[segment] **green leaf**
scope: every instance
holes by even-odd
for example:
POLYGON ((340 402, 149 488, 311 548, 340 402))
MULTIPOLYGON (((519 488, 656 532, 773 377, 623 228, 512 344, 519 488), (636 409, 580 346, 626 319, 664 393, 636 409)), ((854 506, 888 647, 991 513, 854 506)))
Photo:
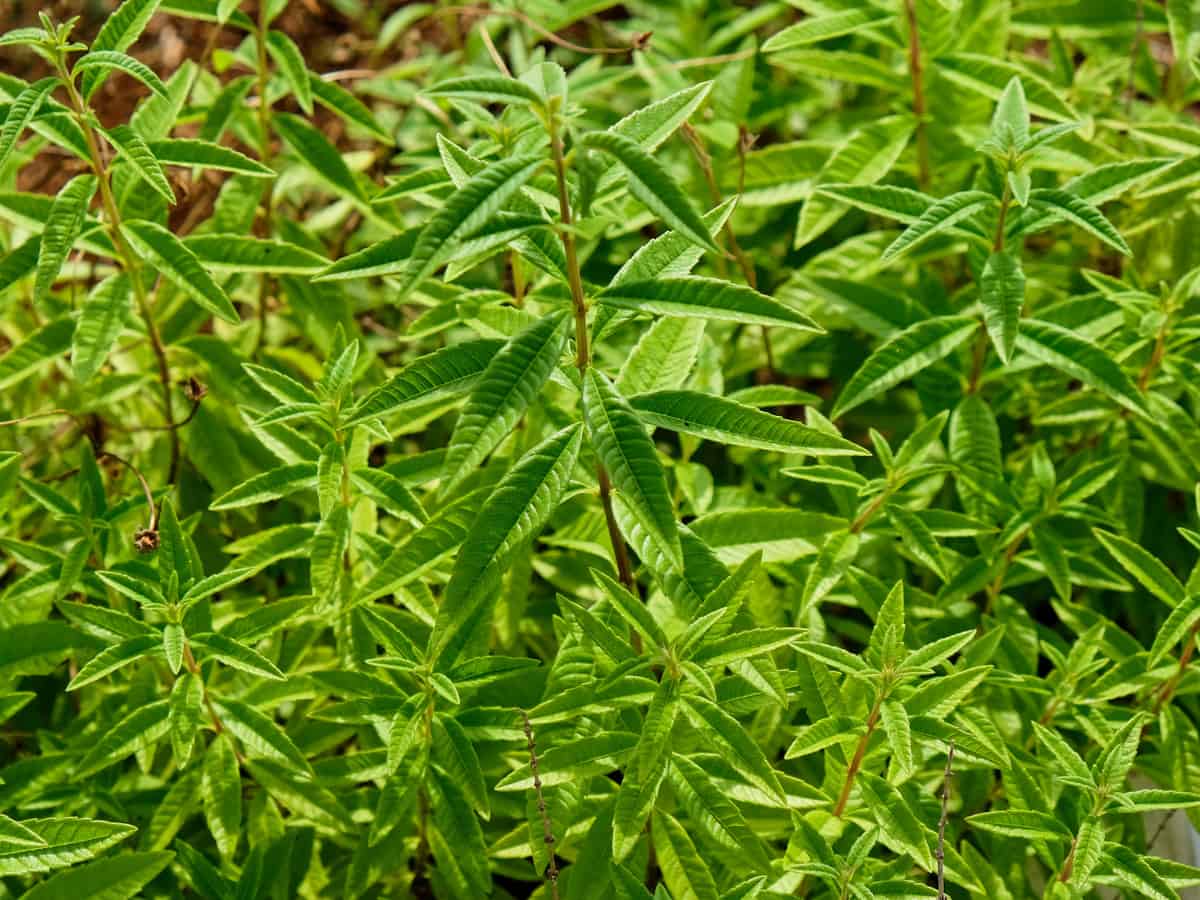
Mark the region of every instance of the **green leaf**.
MULTIPOLYGON (((160 4, 160 0, 126 0, 117 10, 107 17, 92 43, 92 50, 125 51, 136 42, 160 4)), ((81 84, 81 92, 85 99, 90 99, 102 83, 107 73, 101 69, 94 69, 85 72, 81 84)))
POLYGON ((246 703, 229 697, 211 696, 211 701, 226 728, 242 745, 247 756, 280 761, 289 764, 296 772, 305 773, 310 772, 310 766, 304 755, 274 720, 246 703))
POLYGON ((125 73, 139 81, 156 94, 167 98, 168 93, 165 85, 149 67, 123 52, 115 50, 93 50, 76 60, 71 75, 77 76, 90 70, 98 70, 106 73, 114 71, 125 73))
POLYGON ((376 119, 369 109, 352 94, 336 83, 309 72, 308 74, 310 89, 315 99, 324 106, 343 118, 348 123, 361 127, 378 139, 390 144, 394 143, 392 136, 376 119))
POLYGON ((865 724, 851 717, 842 715, 834 715, 822 719, 801 729, 785 753, 785 758, 790 759, 812 754, 833 745, 856 740, 865 732, 865 724))
POLYGON ((665 633, 648 608, 626 588, 599 570, 593 570, 591 575, 604 592, 609 603, 622 619, 647 642, 654 647, 664 648, 669 643, 665 633))
POLYGON ((90 859, 133 834, 137 830, 133 825, 80 818, 65 817, 28 819, 22 820, 21 825, 39 836, 44 844, 36 848, 20 847, 13 849, 0 848, 0 877, 46 872, 90 859))
POLYGON ((497 75, 481 75, 460 77, 441 81, 422 92, 429 96, 470 100, 480 103, 498 103, 522 105, 529 104, 540 107, 543 103, 543 97, 532 87, 518 79, 497 75))
POLYGON ((362 399, 351 411, 348 424, 359 424, 373 418, 393 414, 413 405, 466 391, 480 378, 490 362, 505 345, 503 341, 486 339, 461 343, 416 359, 400 373, 362 399))
POLYGON ((777 776, 760 747, 740 723, 716 704, 698 695, 685 697, 683 710, 693 725, 721 749, 723 758, 752 783, 773 796, 783 805, 786 801, 786 796, 777 776))
POLYGON ((322 133, 299 117, 285 113, 273 113, 272 118, 273 128, 287 144, 307 166, 337 192, 354 201, 365 202, 366 197, 358 182, 348 167, 342 155, 322 133))
POLYGON ((1148 667, 1153 669, 1185 638, 1200 619, 1200 593, 1190 595, 1173 608, 1167 618, 1157 631, 1149 654, 1148 667))
POLYGON ((776 33, 763 44, 762 49, 764 53, 782 52, 859 31, 863 29, 884 24, 891 18, 888 13, 877 9, 849 9, 810 16, 776 33))
POLYGON ((597 298, 597 302, 618 308, 662 315, 774 326, 818 332, 824 330, 807 315, 748 287, 714 279, 695 277, 669 277, 646 281, 617 283, 604 290, 597 298))
POLYGON ((201 787, 206 822, 222 858, 232 859, 236 853, 242 824, 242 789, 240 773, 231 738, 218 734, 209 745, 203 760, 201 787))
POLYGON ((1050 213, 1056 218, 1068 221, 1087 232, 1108 246, 1125 256, 1131 255, 1132 251, 1120 234, 1099 209, 1080 197, 1065 190, 1049 189, 1038 189, 1031 192, 1030 199, 1035 208, 1050 213))
POLYGON ((996 201, 992 195, 977 190, 970 190, 957 193, 938 201, 925 212, 884 250, 882 257, 883 262, 890 262, 934 236, 950 229, 979 212, 995 205, 996 201))
POLYGON ((785 453, 794 453, 816 456, 868 455, 866 451, 852 442, 782 417, 772 415, 728 399, 693 391, 665 390, 636 396, 630 399, 630 404, 641 420, 649 424, 723 443, 785 453))
POLYGON ((934 856, 930 850, 925 827, 897 788, 883 779, 863 771, 859 776, 859 786, 866 804, 871 811, 883 834, 891 843, 911 856, 919 867, 928 872, 934 869, 934 856))
POLYGON ((720 900, 715 881, 702 855, 697 849, 687 831, 676 819, 666 812, 655 810, 652 817, 652 833, 655 839, 656 858, 664 880, 674 896, 691 900, 720 900))
POLYGON ((209 633, 192 636, 192 642, 203 654, 217 659, 226 665, 261 677, 277 680, 286 680, 284 673, 273 663, 254 650, 237 641, 218 633, 209 633))
POLYGON ((582 441, 582 428, 572 424, 527 452, 499 483, 484 503, 464 542, 447 586, 430 641, 428 659, 437 661, 442 670, 451 665, 469 638, 471 630, 488 608, 489 596, 515 549, 536 536, 558 505, 575 464, 582 441))
POLYGON ((1000 359, 1006 364, 1010 361, 1015 350, 1020 321, 1025 298, 1025 277, 1018 257, 1009 251, 992 252, 988 258, 980 278, 980 298, 988 333, 1000 359))
POLYGON ((237 311, 224 291, 212 278, 193 253, 168 230, 153 222, 133 220, 122 223, 121 233, 156 270, 207 311, 228 322, 235 324, 239 322, 237 311))
POLYGON ((119 125, 104 132, 110 144, 116 149, 119 156, 133 167, 141 179, 145 182, 169 204, 175 204, 175 195, 170 183, 159 161, 142 138, 128 125, 119 125))
POLYGON ((53 320, 35 331, 0 357, 0 390, 9 388, 38 368, 48 363, 68 349, 71 343, 76 323, 69 316, 53 320))
POLYGON ((1001 835, 1028 840, 1070 841, 1074 836, 1066 826, 1048 814, 1032 810, 997 810, 971 815, 966 820, 971 827, 1001 835))
POLYGON ((1080 117, 1071 106, 1061 100, 1050 83, 1027 69, 1005 60, 974 53, 954 53, 939 56, 935 63, 940 76, 955 85, 966 88, 990 99, 999 101, 1013 78, 1018 78, 1030 112, 1060 122, 1077 121, 1080 117))
POLYGON ((307 115, 311 116, 313 111, 313 99, 309 76, 302 53, 295 43, 285 33, 270 29, 266 35, 266 46, 300 106, 307 115))
POLYGON ((301 463, 288 466, 283 466, 252 477, 214 499, 209 506, 214 510, 234 509, 268 502, 300 491, 313 489, 317 482, 317 469, 314 463, 301 463))
POLYGON ((67 687, 67 691, 75 691, 149 654, 161 644, 158 635, 140 635, 106 648, 91 659, 81 668, 67 687))
POLYGON ((627 173, 627 183, 632 194, 671 228, 688 237, 698 245, 718 254, 722 252, 710 235, 704 222, 684 192, 672 179, 665 169, 634 140, 616 132, 589 132, 580 140, 580 145, 609 154, 621 164, 627 173))
POLYGON ((82 230, 85 221, 88 206, 96 190, 98 182, 95 176, 84 174, 72 178, 59 192, 55 199, 41 236, 34 293, 34 303, 40 305, 48 295, 72 247, 82 230))
POLYGON ((651 541, 676 567, 682 567, 682 553, 673 507, 664 472, 655 447, 638 415, 607 378, 593 367, 584 374, 583 410, 592 446, 611 477, 613 486, 641 527, 645 529, 651 541))
POLYGON ((727 850, 742 855, 754 870, 766 870, 769 865, 761 842, 747 824, 741 812, 703 769, 687 757, 672 754, 669 770, 671 782, 694 827, 705 831, 727 850))
POLYGON ((96 375, 103 366, 123 328, 130 309, 131 295, 131 285, 127 274, 121 273, 110 276, 99 283, 84 303, 72 338, 71 355, 73 375, 78 382, 86 382, 96 375))
POLYGON ((22 134, 32 121, 46 98, 59 82, 57 78, 47 77, 24 88, 15 98, 8 109, 8 113, 0 129, 0 167, 4 166, 22 134))
POLYGON ((198 167, 230 172, 256 178, 273 178, 276 172, 261 163, 239 152, 205 140, 190 138, 171 138, 152 141, 146 145, 160 164, 177 166, 198 167))
POLYGON ((89 777, 107 767, 123 760, 134 753, 150 746, 166 735, 169 729, 168 700, 160 700, 149 704, 135 708, 94 744, 79 763, 74 772, 76 779, 89 777))
POLYGON ((1143 400, 1136 388, 1125 373, 1109 355, 1085 337, 1053 323, 1026 318, 1022 322, 1016 345, 1020 350, 1040 362, 1051 366, 1106 395, 1119 405, 1141 416, 1148 416, 1143 400))
POLYGON ((446 495, 500 444, 529 408, 560 361, 566 341, 570 319, 566 311, 557 311, 538 320, 512 338, 491 360, 473 389, 457 421, 447 449, 445 465, 446 474, 440 489, 442 497, 446 495))
POLYGON ((967 316, 944 316, 916 323, 898 334, 877 348, 846 383, 831 414, 831 418, 837 419, 850 410, 882 394, 948 355, 972 336, 978 327, 977 319, 967 316))
POLYGON ((1023 144, 1029 138, 1030 119, 1025 92, 1019 76, 1014 75, 1008 83, 998 100, 992 119, 992 136, 1003 146, 1011 146, 1023 144))

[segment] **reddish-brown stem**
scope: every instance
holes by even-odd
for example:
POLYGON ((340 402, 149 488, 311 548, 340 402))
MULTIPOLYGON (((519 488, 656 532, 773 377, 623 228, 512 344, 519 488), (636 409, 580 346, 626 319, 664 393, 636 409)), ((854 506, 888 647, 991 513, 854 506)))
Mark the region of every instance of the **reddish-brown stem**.
POLYGON ((536 801, 543 827, 543 839, 548 853, 548 863, 545 873, 545 879, 550 889, 553 900, 559 900, 558 878, 559 874, 555 854, 555 840, 543 793, 543 788, 539 773, 539 762, 531 723, 527 713, 522 709, 521 714, 530 762, 536 801))
POLYGON ((866 753, 870 739, 878 723, 884 693, 880 692, 868 716, 865 732, 859 741, 846 773, 846 777, 833 812, 835 818, 841 818, 845 810, 856 777, 860 769, 866 753))
POLYGON ((913 112, 917 121, 916 132, 918 167, 918 183, 922 191, 929 191, 931 173, 928 138, 926 124, 926 104, 924 92, 920 42, 915 0, 905 0, 905 7, 909 36, 909 49, 908 62, 913 95, 913 112))

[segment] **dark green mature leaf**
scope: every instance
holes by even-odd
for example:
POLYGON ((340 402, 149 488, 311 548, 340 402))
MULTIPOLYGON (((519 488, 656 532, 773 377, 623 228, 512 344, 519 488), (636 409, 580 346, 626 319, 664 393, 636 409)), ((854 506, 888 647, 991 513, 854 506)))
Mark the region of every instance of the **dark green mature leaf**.
POLYGON ((234 150, 208 141, 191 138, 173 138, 148 142, 146 146, 161 165, 192 166, 230 172, 251 177, 272 178, 276 172, 261 163, 234 150))
POLYGON ((1057 369, 1106 395, 1120 406, 1139 415, 1148 415, 1143 401, 1135 386, 1121 368, 1100 348, 1085 338, 1053 323, 1029 319, 1022 321, 1017 347, 1039 361, 1057 369))
POLYGON ((981 276, 980 285, 980 297, 989 336, 1001 360, 1006 364, 1010 361, 1015 350, 1021 315, 1025 299, 1025 277, 1018 257, 1006 250, 990 254, 981 276))
POLYGON ((687 236, 698 245, 717 253, 722 252, 710 235, 701 217, 683 191, 663 168, 635 140, 613 131, 588 133, 581 141, 581 145, 607 153, 619 161, 627 173, 629 188, 636 198, 674 230, 687 236))
POLYGON ((454 662, 480 617, 488 608, 488 596, 514 551, 537 534, 553 512, 566 488, 582 443, 582 427, 573 424, 527 452, 488 496, 466 538, 457 560, 432 634, 428 656, 444 669, 454 662))
POLYGON ((638 282, 620 282, 609 287, 597 297, 599 303, 625 309, 668 316, 691 317, 798 329, 818 332, 824 330, 808 316, 779 301, 759 293, 751 288, 713 279, 694 277, 672 277, 638 282))
POLYGON ((850 410, 880 395, 951 353, 968 339, 978 327, 977 319, 967 316, 946 316, 919 322, 901 332, 875 350, 850 379, 843 390, 831 415, 836 418, 850 410))
POLYGON ((48 295, 73 245, 83 229, 88 206, 97 188, 98 182, 94 175, 78 175, 67 183, 57 195, 42 233, 38 258, 33 302, 40 304, 48 295))
POLYGON ((309 76, 301 50, 285 33, 275 30, 271 30, 266 33, 266 48, 282 73, 298 103, 306 114, 311 115, 313 108, 313 99, 309 76))
POLYGON ((636 412, 603 374, 591 367, 584 376, 583 409, 592 446, 611 476, 613 486, 641 527, 645 529, 654 545, 677 567, 682 567, 682 552, 666 478, 655 447, 636 412))
POLYGON ((480 377, 457 420, 446 454, 446 476, 441 489, 444 495, 448 493, 497 447, 527 410, 559 362, 565 345, 570 319, 564 310, 546 316, 515 336, 493 357, 480 377))
POLYGON ((781 452, 820 456, 866 455, 866 451, 851 442, 819 430, 726 399, 691 391, 659 391, 631 397, 630 404, 642 420, 650 424, 728 444, 781 452))
POLYGON ((272 119, 275 129, 288 145, 309 168, 337 192, 348 198, 365 203, 366 196, 342 156, 322 133, 301 118, 288 114, 275 114, 272 119))
POLYGON ((72 73, 75 77, 90 70, 99 70, 105 72, 121 72, 138 80, 156 94, 164 97, 168 96, 166 86, 149 67, 123 52, 115 50, 93 50, 76 60, 72 73))
POLYGON ((30 125, 43 102, 58 83, 58 78, 46 77, 24 88, 15 98, 7 110, 7 115, 0 127, 0 166, 4 165, 24 130, 30 125))
POLYGON ((228 322, 236 324, 239 320, 237 312, 224 290, 217 284, 192 252, 169 231, 156 223, 145 221, 127 221, 122 224, 121 233, 156 270, 207 311, 228 322))
MULTIPOLYGON (((160 4, 160 0, 125 0, 111 15, 107 17, 92 43, 92 50, 125 51, 136 42, 160 4)), ((107 74, 102 68, 85 71, 81 83, 82 94, 86 98, 90 98, 103 82, 107 74)))

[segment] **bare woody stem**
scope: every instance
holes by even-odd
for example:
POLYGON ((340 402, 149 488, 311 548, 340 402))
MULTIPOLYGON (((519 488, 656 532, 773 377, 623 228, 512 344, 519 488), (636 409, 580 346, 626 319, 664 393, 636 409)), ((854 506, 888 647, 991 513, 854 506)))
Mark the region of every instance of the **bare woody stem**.
POLYGON ((922 191, 929 191, 931 176, 928 135, 925 118, 927 110, 924 90, 919 31, 915 0, 905 0, 905 7, 909 36, 909 50, 908 59, 913 98, 913 113, 917 120, 916 133, 918 168, 918 184, 922 191))
POLYGON ((67 90, 75 117, 84 135, 90 158, 90 164, 97 176, 101 201, 119 262, 128 275, 140 313, 144 321, 158 367, 166 428, 170 434, 171 455, 167 481, 172 484, 176 479, 180 456, 180 441, 176 425, 171 387, 171 377, 165 347, 157 328, 136 258, 121 232, 121 216, 112 189, 100 144, 91 123, 86 104, 76 88, 61 58, 57 63, 58 73, 67 90))
POLYGON ((885 694, 881 691, 875 701, 868 716, 865 732, 859 741, 847 770, 846 777, 833 812, 834 817, 840 819, 843 815, 851 793, 854 782, 864 760, 870 739, 879 721, 880 710, 885 694))
POLYGON ((946 765, 944 774, 936 853, 938 891, 937 900, 945 900, 945 872, 944 868, 945 852, 945 830, 949 813, 949 801, 954 753, 954 743, 950 742, 948 746, 946 765))
POLYGON ((154 499, 152 491, 148 482, 139 469, 131 462, 116 454, 106 451, 99 453, 101 458, 109 458, 124 466, 135 475, 143 491, 150 513, 146 530, 153 532, 158 530, 159 511, 154 499))
POLYGON ((524 733, 526 737, 537 807, 542 821, 544 840, 548 855, 548 863, 545 873, 546 882, 549 886, 553 900, 559 900, 558 878, 559 872, 555 856, 555 841, 551 821, 547 811, 539 773, 539 763, 532 726, 527 713, 521 710, 524 733))
MULTIPOLYGON (((547 109, 546 118, 555 170, 561 225, 560 234, 564 249, 574 314, 576 343, 576 366, 582 377, 590 364, 587 306, 572 225, 573 221, 566 175, 566 165, 562 137, 556 118, 557 110, 547 109)), ((616 519, 611 498, 611 482, 603 463, 597 462, 597 475, 600 496, 619 577, 623 586, 636 594, 636 588, 627 548, 616 519)))

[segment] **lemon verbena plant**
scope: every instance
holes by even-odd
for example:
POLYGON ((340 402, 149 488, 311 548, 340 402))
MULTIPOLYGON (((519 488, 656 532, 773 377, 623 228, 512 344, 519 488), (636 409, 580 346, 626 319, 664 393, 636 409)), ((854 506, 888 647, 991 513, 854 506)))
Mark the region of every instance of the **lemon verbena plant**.
POLYGON ((557 900, 1181 898, 1200 884, 1194 826, 1200 825, 1200 524, 1200 5, 1194 0, 581 0, 457 5, 356 0, 126 0, 73 11, 8 7, 0 44, 0 898, 537 898, 557 900))

